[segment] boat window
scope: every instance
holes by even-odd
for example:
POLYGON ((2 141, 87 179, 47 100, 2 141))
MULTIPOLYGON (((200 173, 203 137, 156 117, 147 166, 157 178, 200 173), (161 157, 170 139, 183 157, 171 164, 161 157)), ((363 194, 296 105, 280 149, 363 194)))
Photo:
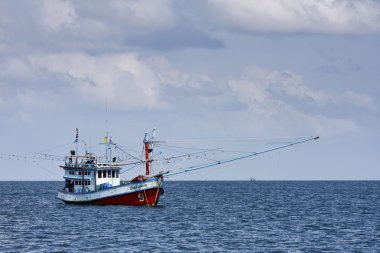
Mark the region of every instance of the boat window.
POLYGON ((98 171, 98 178, 102 178, 102 171, 98 171))
POLYGON ((107 177, 107 173, 106 170, 103 170, 103 178, 106 178, 107 177))
POLYGON ((119 171, 116 171, 116 178, 119 178, 119 171))
POLYGON ((110 170, 106 171, 108 172, 108 178, 111 178, 111 171, 110 170))
POLYGON ((116 171, 112 170, 112 178, 115 178, 115 172, 116 171))

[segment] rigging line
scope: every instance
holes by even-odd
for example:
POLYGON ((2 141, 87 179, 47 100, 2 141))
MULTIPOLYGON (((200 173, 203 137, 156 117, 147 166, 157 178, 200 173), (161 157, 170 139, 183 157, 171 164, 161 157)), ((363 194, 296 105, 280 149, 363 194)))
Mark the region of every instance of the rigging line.
POLYGON ((236 157, 231 159, 223 160, 218 162, 197 166, 192 166, 187 169, 180 171, 176 172, 172 172, 168 171, 166 175, 166 177, 189 172, 218 165, 221 164, 227 163, 246 158, 262 154, 281 149, 306 142, 319 139, 318 135, 317 137, 312 137, 305 140, 303 140, 296 142, 291 143, 277 147, 269 149, 259 152, 252 153, 247 155, 236 157))
POLYGON ((195 159, 196 158, 202 159, 210 161, 219 162, 220 160, 208 158, 200 156, 198 156, 194 155, 195 159))
MULTIPOLYGON (((143 164, 147 161, 140 161, 142 162, 137 162, 133 165, 135 166, 131 166, 130 168, 123 169, 122 171, 119 172, 122 174, 138 166, 139 165, 143 164)), ((162 154, 162 152, 160 152, 158 153, 152 157, 152 158, 154 157, 162 154)), ((153 159, 152 161, 154 161, 153 159)))
MULTIPOLYGON (((223 150, 220 152, 227 153, 237 153, 248 154, 253 153, 252 151, 240 150, 223 150)), ((282 142, 278 143, 267 143, 270 144, 278 144, 276 145, 283 144, 289 144, 292 142, 282 142)))
POLYGON ((192 153, 188 153, 181 151, 176 150, 168 148, 162 148, 165 149, 179 153, 180 153, 184 155, 175 156, 168 158, 162 160, 168 160, 172 159, 179 158, 187 156, 195 156, 196 154, 200 154, 208 152, 214 152, 216 151, 223 152, 222 150, 218 148, 219 149, 198 149, 202 151, 200 151, 192 153))
POLYGON ((34 153, 35 156, 39 156, 42 157, 40 156, 47 158, 47 157, 52 158, 63 160, 66 158, 63 156, 54 155, 42 153, 37 153, 38 152, 34 153))
POLYGON ((123 166, 134 165, 138 164, 137 165, 145 163, 146 162, 137 161, 139 162, 135 162, 123 163, 116 163, 120 166, 123 166))
POLYGON ((263 138, 256 137, 240 139, 235 138, 219 139, 193 139, 173 140, 167 140, 161 143, 199 143, 212 142, 210 143, 219 142, 235 142, 254 141, 265 141, 281 139, 288 139, 311 138, 311 136, 283 136, 281 137, 261 137, 263 138))
POLYGON ((55 177, 57 177, 57 175, 52 172, 52 171, 47 169, 41 165, 36 161, 35 160, 35 164, 40 168, 46 172, 47 172, 54 176, 55 177))
POLYGON ((251 151, 236 150, 223 150, 220 152, 227 153, 237 153, 246 154, 250 154, 253 152, 251 151))
POLYGON ((141 163, 139 164, 135 164, 135 165, 130 167, 130 168, 125 169, 121 171, 120 170, 120 174, 122 174, 136 167, 141 164, 143 164, 141 163))
POLYGON ((176 159, 190 156, 194 156, 197 157, 194 155, 198 154, 205 153, 209 151, 198 151, 200 152, 188 153, 183 153, 183 155, 175 156, 167 158, 155 159, 151 161, 165 161, 169 162, 169 160, 173 160, 176 159))
POLYGON ((49 148, 39 151, 39 153, 40 153, 52 150, 58 148, 68 145, 74 143, 72 142, 68 142, 70 143, 60 144, 49 148))
POLYGON ((142 162, 143 162, 143 160, 127 152, 120 147, 118 146, 120 145, 115 144, 115 148, 116 148, 120 150, 126 154, 132 157, 133 158, 134 158, 142 162))
POLYGON ((172 168, 168 170, 170 170, 174 168, 176 166, 182 163, 183 163, 184 160, 182 160, 184 159, 180 160, 171 167, 172 168))
POLYGON ((137 153, 140 151, 133 149, 135 148, 128 147, 124 145, 117 143, 112 143, 114 144, 118 145, 117 146, 126 150, 129 150, 135 153, 137 153))
POLYGON ((219 147, 220 148, 207 149, 195 148, 187 147, 183 147, 167 145, 160 144, 156 144, 156 146, 173 151, 181 153, 185 153, 186 152, 176 150, 172 148, 183 149, 194 150, 211 151, 216 151, 222 149, 219 147), (173 149, 170 149, 171 148, 173 149))
POLYGON ((4 158, 5 160, 6 156, 8 159, 27 160, 47 160, 56 161, 60 161, 64 160, 64 158, 60 156, 56 156, 52 155, 42 154, 35 153, 33 154, 18 155, 14 154, 0 154, 0 158, 4 158))

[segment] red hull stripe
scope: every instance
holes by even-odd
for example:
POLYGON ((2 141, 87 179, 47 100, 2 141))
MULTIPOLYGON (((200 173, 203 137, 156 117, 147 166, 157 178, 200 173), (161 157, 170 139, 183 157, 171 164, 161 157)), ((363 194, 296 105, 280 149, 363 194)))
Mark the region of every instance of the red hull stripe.
POLYGON ((160 195, 160 188, 151 188, 151 189, 139 191, 107 197, 99 199, 88 201, 65 201, 65 203, 70 204, 93 205, 125 205, 138 206, 145 205, 154 206, 158 203, 160 195))

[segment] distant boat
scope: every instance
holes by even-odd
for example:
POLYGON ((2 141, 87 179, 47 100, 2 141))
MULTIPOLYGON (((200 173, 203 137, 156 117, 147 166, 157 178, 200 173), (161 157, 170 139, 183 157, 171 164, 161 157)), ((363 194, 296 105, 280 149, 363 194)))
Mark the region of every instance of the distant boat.
MULTIPOLYGON (((200 151, 189 153, 180 152, 180 155, 161 158, 155 158, 163 152, 153 155, 154 146, 167 142, 155 140, 155 128, 150 134, 146 133, 143 142, 143 156, 135 156, 126 152, 117 144, 113 142, 108 136, 104 137, 104 144, 106 144, 106 154, 104 159, 86 151, 81 155, 78 154, 78 130, 77 128, 75 141, 76 145, 76 150, 71 150, 69 155, 65 157, 65 161, 64 165, 60 166, 64 171, 64 177, 65 183, 63 188, 58 190, 57 198, 68 204, 95 205, 127 205, 138 206, 142 205, 155 206, 158 204, 160 198, 164 193, 164 178, 182 173, 186 173, 243 159, 317 139, 320 137, 310 137, 300 141, 292 142, 259 152, 252 152, 226 159, 217 160, 213 159, 207 159, 208 163, 198 164, 182 168, 177 168, 151 175, 151 164, 154 162, 160 162, 166 164, 174 160, 179 159, 183 160, 192 157, 198 158, 206 156, 206 152, 213 151, 217 149, 200 151), (128 170, 138 165, 145 165, 145 174, 136 176, 128 181, 121 181, 120 176, 123 166, 132 166, 128 170), (123 161, 116 156, 112 157, 112 148, 119 149, 129 156, 129 160, 123 161)), ((256 181, 252 177, 249 181, 256 181)))

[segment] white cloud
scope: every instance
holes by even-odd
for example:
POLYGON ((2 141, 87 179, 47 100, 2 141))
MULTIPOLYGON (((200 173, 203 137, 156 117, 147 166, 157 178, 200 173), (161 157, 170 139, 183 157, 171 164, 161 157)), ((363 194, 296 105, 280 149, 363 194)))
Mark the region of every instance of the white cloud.
POLYGON ((161 109, 167 105, 161 98, 160 83, 151 67, 142 61, 134 54, 112 54, 93 56, 81 53, 63 53, 61 54, 33 54, 25 57, 9 58, 2 62, 4 71, 0 75, 0 99, 3 111, 16 106, 20 110, 30 110, 41 105, 46 107, 68 103, 75 100, 95 106, 99 104, 106 105, 113 105, 122 109, 140 108, 161 109))
POLYGON ((189 87, 197 89, 201 89, 205 88, 203 84, 212 82, 211 78, 206 75, 191 75, 187 73, 182 72, 178 70, 173 66, 163 57, 152 57, 149 61, 151 66, 153 67, 161 83, 164 85, 178 88, 183 87, 189 87))
MULTIPOLYGON (((33 2, 34 6, 37 10, 35 18, 39 19, 43 26, 49 30, 56 30, 62 27, 73 27, 74 25, 81 29, 83 28, 82 32, 86 32, 84 29, 91 28, 89 25, 95 26, 95 30, 105 26, 112 30, 116 27, 120 28, 122 27, 131 26, 148 29, 165 28, 172 27, 176 22, 176 16, 173 9, 171 0, 159 0, 150 2, 139 0, 113 0, 107 1, 106 6, 103 2, 95 8, 94 3, 83 3, 67 0, 43 0, 33 2)), ((93 33, 89 29, 87 32, 93 33)))
POLYGON ((132 0, 109 0, 105 5, 103 1, 94 0, 90 2, 74 2, 78 17, 78 26, 81 31, 84 32, 92 33, 92 26, 97 30, 105 28, 112 34, 117 31, 119 36, 121 35, 125 36, 131 34, 137 35, 157 29, 166 29, 171 28, 176 25, 177 17, 173 8, 173 4, 172 0, 158 0, 154 1, 132 0))
POLYGON ((192 121, 197 122, 198 117, 207 117, 212 114, 221 126, 232 124, 234 129, 252 135, 252 132, 266 135, 275 133, 280 134, 318 133, 327 136, 350 133, 359 130, 359 124, 353 119, 341 115, 327 116, 323 110, 332 110, 336 107, 342 108, 349 105, 355 108, 369 109, 375 107, 370 96, 349 91, 337 95, 312 89, 305 85, 302 77, 289 70, 270 70, 257 66, 249 66, 241 77, 217 81, 206 75, 198 75, 181 72, 164 57, 153 57, 147 60, 142 60, 135 54, 106 54, 93 56, 82 53, 62 53, 60 54, 32 54, 28 57, 16 58, 9 58, 2 63, 4 71, 0 75, 0 79, 6 84, 1 86, 0 105, 3 112, 8 108, 18 106, 21 113, 23 108, 57 108, 58 104, 66 105, 72 100, 80 104, 84 103, 92 107, 110 105, 122 110, 145 108, 164 111, 173 110, 183 113, 198 113, 192 121))
POLYGON ((313 127, 314 132, 319 134, 325 137, 329 137, 342 135, 356 133, 360 130, 360 126, 352 119, 342 118, 334 118, 328 117, 321 115, 306 115, 302 115, 304 122, 313 127))
POLYGON ((107 2, 111 8, 114 12, 120 19, 125 20, 134 25, 140 27, 156 28, 161 27, 170 27, 174 25, 176 21, 176 17, 174 13, 171 0, 158 0, 154 1, 136 0, 123 1, 119 0, 107 2))
POLYGON ((238 1, 230 0, 209 0, 208 2, 210 11, 218 22, 222 25, 234 29, 247 32, 273 33, 316 33, 339 34, 355 34, 380 33, 380 3, 372 0, 322 0, 316 1, 294 0, 290 1, 282 0, 272 0, 260 1, 242 0, 238 1))
POLYGON ((278 71, 269 70, 253 65, 246 69, 243 78, 245 78, 253 81, 263 89, 267 89, 269 88, 275 91, 275 92, 285 94, 289 96, 295 97, 299 99, 310 99, 314 102, 320 102, 327 99, 327 95, 320 91, 314 91, 304 85, 304 82, 302 77, 288 70, 278 71))
POLYGON ((0 1, 0 51, 8 51, 23 52, 27 54, 31 51, 44 52, 51 52, 76 51, 80 50, 96 52, 118 52, 127 50, 127 38, 132 39, 145 38, 148 34, 164 30, 169 30, 177 25, 177 16, 171 0, 159 0, 150 2, 137 0, 131 0, 125 1, 121 0, 99 1, 43 0, 33 0, 29 1, 0 1))
POLYGON ((73 26, 75 24, 77 16, 74 6, 70 1, 66 0, 45 0, 41 1, 34 1, 34 5, 37 7, 38 13, 38 17, 40 21, 45 29, 54 31, 60 28, 73 26))
POLYGON ((31 57, 31 62, 35 67, 57 75, 63 75, 67 80, 75 91, 80 92, 84 100, 95 102, 105 102, 127 108, 134 107, 159 108, 166 104, 159 99, 160 95, 159 84, 152 70, 134 54, 128 54, 92 56, 80 53, 63 53, 65 54, 41 55, 36 55, 31 57))
MULTIPOLYGON (((229 79, 229 86, 236 97, 239 101, 246 104, 249 108, 248 112, 253 121, 252 125, 260 126, 257 121, 264 122, 263 126, 281 125, 285 132, 310 132, 321 134, 328 136, 351 133, 358 131, 360 124, 353 119, 338 115, 334 116, 326 116, 325 110, 333 111, 336 108, 343 108, 350 104, 356 108, 371 109, 374 105, 370 96, 356 93, 351 91, 347 91, 342 94, 333 94, 311 89, 304 84, 302 77, 290 71, 274 71, 265 69, 258 66, 250 66, 239 79, 229 79)), ((264 126, 259 128, 261 132, 265 132, 264 126)))
POLYGON ((366 94, 361 94, 351 91, 346 91, 341 95, 342 99, 348 103, 350 103, 357 106, 366 108, 370 110, 377 110, 377 108, 374 103, 372 97, 366 94))

